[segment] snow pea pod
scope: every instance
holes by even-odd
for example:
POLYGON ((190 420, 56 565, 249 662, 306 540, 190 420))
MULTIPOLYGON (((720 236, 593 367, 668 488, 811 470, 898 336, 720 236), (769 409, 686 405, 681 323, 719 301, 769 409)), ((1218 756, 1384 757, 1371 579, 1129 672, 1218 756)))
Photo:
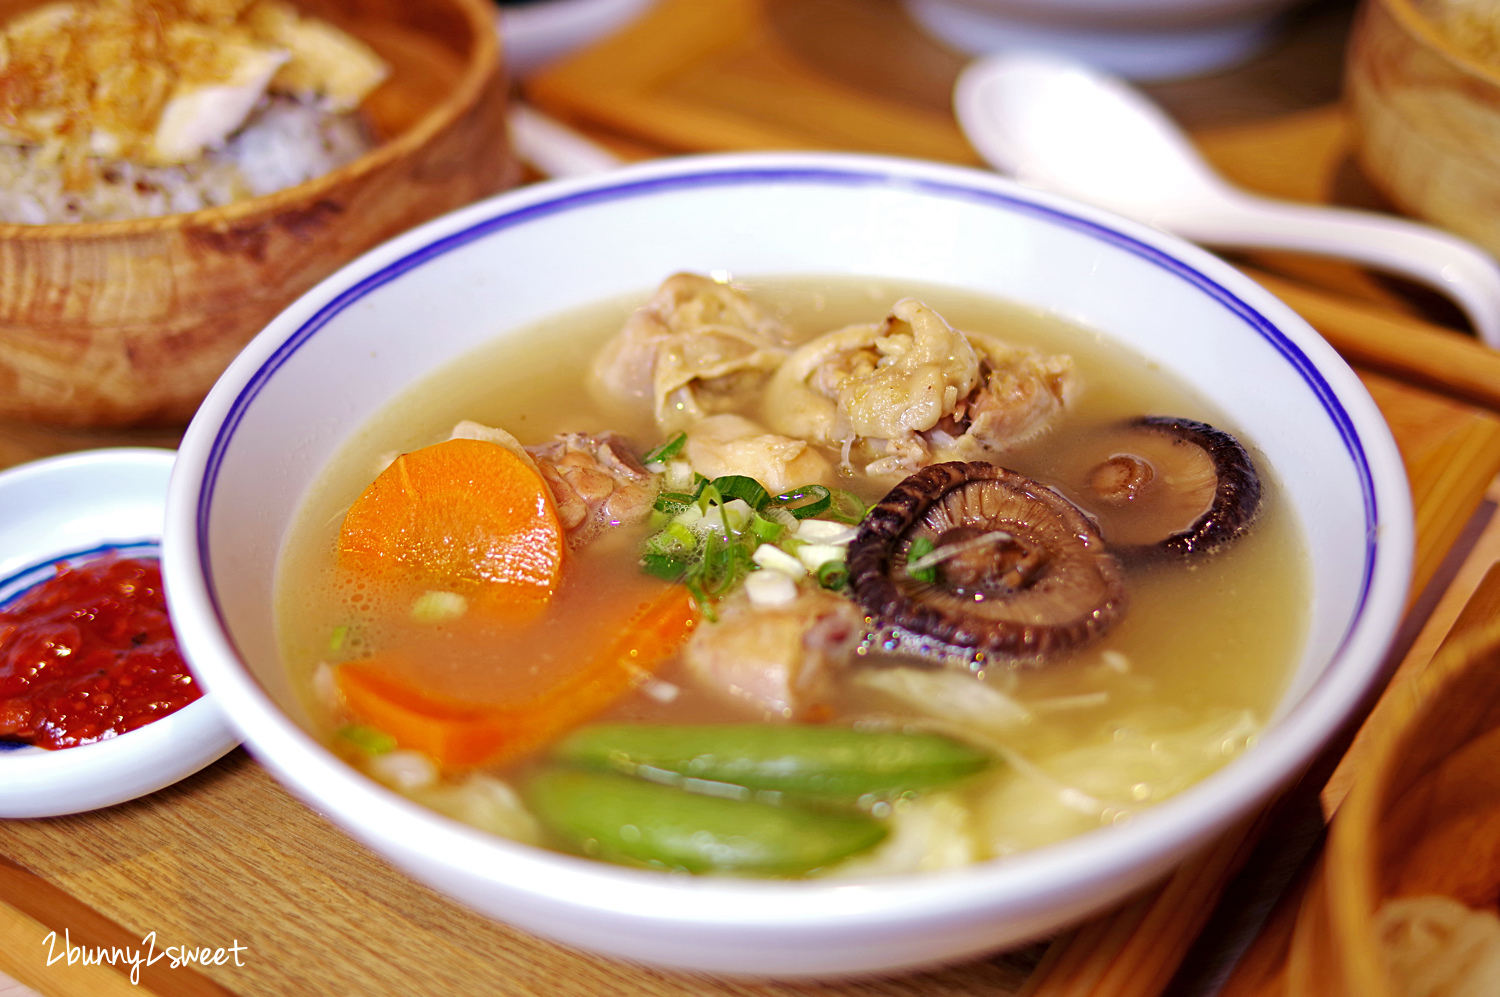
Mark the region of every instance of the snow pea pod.
POLYGON ((539 773, 527 784, 526 797, 534 814, 567 846, 586 855, 610 861, 697 873, 715 872, 789 877, 804 874, 875 846, 888 832, 880 822, 859 814, 833 813, 695 793, 649 781, 615 774, 556 767, 539 773))
POLYGON ((968 744, 935 733, 894 730, 867 730, 811 725, 743 724, 674 725, 632 724, 600 724, 581 729, 557 747, 557 756, 575 764, 629 774, 643 774, 658 781, 702 780, 818 798, 854 800, 866 794, 887 796, 944 785, 984 769, 992 760, 988 754, 968 744))

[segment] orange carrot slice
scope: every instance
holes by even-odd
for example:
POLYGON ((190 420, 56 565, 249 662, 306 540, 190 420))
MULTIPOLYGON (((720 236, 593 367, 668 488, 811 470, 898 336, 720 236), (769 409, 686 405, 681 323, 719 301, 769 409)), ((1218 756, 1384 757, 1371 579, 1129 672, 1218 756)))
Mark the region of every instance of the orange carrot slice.
POLYGON ((539 473, 515 453, 494 443, 456 438, 400 456, 365 490, 346 515, 338 540, 339 565, 383 582, 454 592, 490 611, 521 619, 537 614, 555 594, 562 571, 565 541, 550 491, 539 473))
POLYGON ((472 703, 421 689, 411 662, 394 655, 345 663, 336 669, 339 687, 349 708, 360 720, 391 735, 400 747, 421 751, 448 769, 506 763, 538 748, 600 712, 671 657, 691 633, 700 616, 695 602, 684 587, 673 585, 634 610, 621 627, 615 628, 584 665, 563 679, 520 701, 472 703))

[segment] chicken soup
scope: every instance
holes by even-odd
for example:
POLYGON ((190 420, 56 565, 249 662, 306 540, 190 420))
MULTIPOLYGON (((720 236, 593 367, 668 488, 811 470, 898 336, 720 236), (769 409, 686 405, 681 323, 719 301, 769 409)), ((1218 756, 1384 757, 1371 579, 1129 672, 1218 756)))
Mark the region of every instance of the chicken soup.
POLYGON ((679 872, 788 877, 903 873, 986 861, 1122 821, 1206 776, 1249 747, 1275 707, 1304 641, 1309 572, 1298 530, 1258 452, 1204 400, 1100 334, 965 291, 875 280, 791 278, 738 283, 679 273, 639 300, 598 304, 509 337, 413 389, 352 439, 306 500, 282 561, 278 610, 282 652, 328 745, 373 777, 452 817, 513 838, 604 860, 679 872))

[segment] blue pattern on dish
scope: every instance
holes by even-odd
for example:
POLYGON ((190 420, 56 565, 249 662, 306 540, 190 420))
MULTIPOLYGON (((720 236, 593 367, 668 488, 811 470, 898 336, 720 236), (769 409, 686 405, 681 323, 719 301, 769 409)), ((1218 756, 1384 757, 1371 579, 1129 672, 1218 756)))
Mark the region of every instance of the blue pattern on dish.
POLYGON ((159 559, 160 543, 159 538, 138 538, 129 540, 108 541, 87 549, 58 554, 13 572, 8 576, 0 579, 0 609, 6 609, 28 591, 55 575, 55 566, 60 563, 81 564, 113 554, 126 558, 159 559))

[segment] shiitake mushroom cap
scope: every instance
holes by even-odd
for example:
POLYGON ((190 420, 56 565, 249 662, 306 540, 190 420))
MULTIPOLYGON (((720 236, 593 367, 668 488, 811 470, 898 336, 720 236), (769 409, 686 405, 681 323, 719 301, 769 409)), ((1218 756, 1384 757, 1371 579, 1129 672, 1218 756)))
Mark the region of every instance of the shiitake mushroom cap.
POLYGON ((1231 434, 1204 423, 1180 417, 1144 416, 1108 427, 1086 442, 1061 476, 1060 487, 1095 519, 1101 534, 1115 549, 1137 555, 1202 555, 1219 549, 1245 534, 1260 511, 1262 491, 1259 477, 1249 453, 1231 434))
POLYGON ((1111 627, 1126 607, 1122 568, 1085 515, 1057 491, 1022 474, 983 461, 933 464, 904 479, 867 513, 848 552, 849 588, 892 650, 975 663, 992 657, 1018 664, 1035 664, 1093 641, 1111 627), (913 543, 923 537, 939 548, 951 544, 955 556, 925 578, 908 570, 913 543), (994 556, 990 566, 972 555, 988 547, 994 556))

